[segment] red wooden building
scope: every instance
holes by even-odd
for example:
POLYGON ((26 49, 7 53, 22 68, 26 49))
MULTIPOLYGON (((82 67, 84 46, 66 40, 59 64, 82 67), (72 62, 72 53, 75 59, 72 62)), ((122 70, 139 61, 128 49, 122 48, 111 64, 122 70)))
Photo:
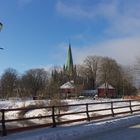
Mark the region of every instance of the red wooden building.
POLYGON ((74 96, 75 92, 75 87, 73 83, 74 82, 67 82, 60 87, 60 91, 61 97, 66 98, 68 98, 74 96))
POLYGON ((105 98, 106 97, 111 98, 115 96, 115 88, 109 84, 107 83, 106 83, 102 84, 102 85, 98 87, 98 97, 102 97, 105 98))

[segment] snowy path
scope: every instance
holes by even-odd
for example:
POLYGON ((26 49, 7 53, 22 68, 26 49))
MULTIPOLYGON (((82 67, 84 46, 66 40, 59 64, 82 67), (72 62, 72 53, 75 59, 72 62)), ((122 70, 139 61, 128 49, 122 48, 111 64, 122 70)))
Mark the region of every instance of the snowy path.
POLYGON ((134 125, 127 127, 119 128, 115 130, 110 131, 96 134, 92 135, 93 134, 86 136, 85 136, 81 138, 81 137, 76 140, 122 140, 120 139, 127 140, 140 140, 140 124, 136 125, 134 125))

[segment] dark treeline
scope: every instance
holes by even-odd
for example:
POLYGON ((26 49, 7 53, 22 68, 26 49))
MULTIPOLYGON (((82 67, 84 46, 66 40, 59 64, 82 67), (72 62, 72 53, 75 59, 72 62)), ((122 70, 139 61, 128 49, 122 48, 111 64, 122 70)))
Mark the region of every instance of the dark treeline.
POLYGON ((17 97, 33 97, 35 96, 47 98, 52 98, 58 95, 59 91, 59 87, 66 82, 70 80, 73 80, 75 84, 76 88, 76 92, 79 93, 83 89, 96 89, 99 85, 105 83, 103 82, 107 82, 113 86, 116 90, 117 96, 120 97, 126 95, 131 95, 136 93, 136 88, 134 87, 133 80, 133 75, 130 69, 120 65, 113 59, 108 57, 94 56, 87 56, 81 65, 75 65, 72 74, 67 73, 63 68, 59 67, 54 67, 51 71, 45 71, 47 70, 36 68, 38 69, 33 69, 27 70, 24 74, 20 75, 18 73, 15 69, 11 68, 6 69, 2 75, 1 74, 0 83, 0 97, 2 98, 17 97))

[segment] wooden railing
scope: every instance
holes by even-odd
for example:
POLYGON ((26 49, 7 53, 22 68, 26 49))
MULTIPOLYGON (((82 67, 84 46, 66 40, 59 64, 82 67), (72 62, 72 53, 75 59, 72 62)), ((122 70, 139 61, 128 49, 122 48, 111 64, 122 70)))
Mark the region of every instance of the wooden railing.
POLYGON ((32 129, 37 128, 47 127, 50 126, 55 127, 58 125, 71 123, 81 121, 88 121, 100 119, 107 117, 113 117, 124 114, 131 114, 136 112, 139 113, 140 111, 140 100, 124 100, 122 101, 101 102, 93 103, 79 104, 75 104, 59 106, 50 106, 36 107, 24 108, 6 109, 1 109, 0 111, 1 115, 1 119, 0 122, 1 126, 0 133, 1 131, 1 136, 5 136, 9 133, 32 129), (28 109, 28 110, 41 109, 45 109, 50 111, 48 112, 52 112, 49 115, 39 116, 24 117, 20 118, 16 117, 11 119, 6 119, 6 114, 7 112, 16 111, 24 111, 28 109), (11 128, 8 125, 8 123, 16 122, 17 124, 21 121, 26 121, 38 119, 46 119, 49 118, 52 120, 50 121, 42 124, 38 124, 21 127, 15 126, 17 127, 11 128), (80 107, 78 106, 82 107, 82 105, 85 109, 84 111, 68 112, 56 112, 56 109, 59 109, 65 107, 80 107), (84 114, 86 115, 82 118, 75 119, 69 120, 62 120, 61 117, 64 116, 72 115, 76 115, 77 114, 84 114), (106 108, 102 108, 98 109, 90 109, 91 106, 100 105, 102 104, 109 104, 110 107, 106 108), (97 112, 101 112, 102 111, 110 111, 110 113, 104 113, 102 114, 97 112), (119 109, 127 109, 127 111, 116 111, 119 109), (126 105, 122 104, 123 105, 117 105, 117 103, 126 103, 126 105), (58 120, 59 117, 59 122, 58 120))

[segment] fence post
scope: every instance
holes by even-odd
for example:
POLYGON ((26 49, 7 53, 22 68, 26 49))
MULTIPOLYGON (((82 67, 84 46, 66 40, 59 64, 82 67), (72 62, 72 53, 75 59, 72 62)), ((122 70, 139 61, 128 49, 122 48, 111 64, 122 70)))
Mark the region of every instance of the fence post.
POLYGON ((129 100, 129 104, 131 115, 133 112, 131 104, 131 100, 129 100))
POLYGON ((113 102, 111 102, 111 108, 112 116, 114 117, 115 116, 113 108, 113 102))
POLYGON ((87 120, 90 121, 90 118, 88 110, 88 103, 86 103, 86 108, 87 120))
POLYGON ((2 126, 2 136, 6 136, 7 134, 7 132, 5 124, 5 110, 3 109, 1 110, 2 116, 2 122, 1 120, 2 126))
POLYGON ((55 106, 52 106, 52 115, 53 127, 56 127, 55 114, 55 106))

